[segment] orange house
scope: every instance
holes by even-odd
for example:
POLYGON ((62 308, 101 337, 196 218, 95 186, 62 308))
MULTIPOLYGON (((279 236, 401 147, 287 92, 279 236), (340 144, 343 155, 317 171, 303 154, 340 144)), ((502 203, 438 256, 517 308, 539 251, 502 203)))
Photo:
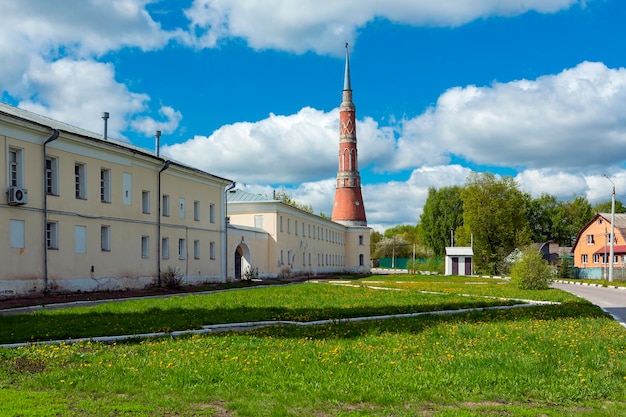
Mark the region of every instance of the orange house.
MULTIPOLYGON (((574 257, 574 266, 581 269, 580 277, 597 278, 602 278, 603 270, 609 265, 611 237, 611 213, 598 213, 594 217, 578 234, 572 249, 574 257)), ((626 214, 616 213, 614 216, 615 221, 614 230, 615 235, 614 248, 614 267, 626 268, 626 214)))

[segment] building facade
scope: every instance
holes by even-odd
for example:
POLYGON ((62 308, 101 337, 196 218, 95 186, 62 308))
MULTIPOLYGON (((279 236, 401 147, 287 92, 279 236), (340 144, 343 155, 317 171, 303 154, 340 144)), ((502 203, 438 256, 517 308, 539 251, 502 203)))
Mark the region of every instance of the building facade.
POLYGON ((5 184, 6 194, 0 201, 0 298, 33 293, 121 290, 161 284, 163 272, 173 270, 187 284, 222 281, 250 277, 297 276, 342 273, 367 273, 370 269, 370 229, 367 225, 362 196, 356 149, 356 122, 350 82, 347 50, 340 132, 339 168, 332 220, 309 213, 279 201, 233 189, 231 181, 160 156, 157 149, 155 153, 14 107, 0 103, 0 184, 5 184))
POLYGON ((345 273, 366 273, 370 271, 370 227, 349 227, 302 210, 274 199, 240 190, 232 190, 227 193, 229 225, 228 234, 228 276, 238 279, 252 269, 259 277, 294 276, 313 276, 322 274, 345 273))
MULTIPOLYGON (((607 270, 610 258, 611 232, 611 213, 598 213, 594 217, 579 233, 572 248, 572 252, 574 257, 574 265, 578 270, 578 276, 582 278, 601 278, 606 277, 607 270)), ((615 236, 614 247, 614 257, 613 262, 614 268, 622 268, 626 267, 626 214, 616 213, 614 229, 615 236)))
POLYGON ((0 169, 0 183, 5 185, 6 193, 0 200, 0 254, 2 267, 0 271, 0 295, 11 296, 35 292, 115 290, 144 287, 160 280, 159 272, 173 267, 188 283, 223 280, 225 276, 225 260, 222 256, 226 239, 224 220, 225 202, 223 194, 230 181, 176 162, 157 157, 153 153, 112 140, 104 140, 102 136, 0 103, 0 159, 4 169, 0 169))

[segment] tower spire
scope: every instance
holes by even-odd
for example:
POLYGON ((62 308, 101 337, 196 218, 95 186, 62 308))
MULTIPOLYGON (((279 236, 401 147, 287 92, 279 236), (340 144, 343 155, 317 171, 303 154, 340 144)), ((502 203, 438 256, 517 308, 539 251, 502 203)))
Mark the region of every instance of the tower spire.
POLYGON ((367 226, 362 196, 360 175, 358 169, 358 163, 355 108, 352 98, 348 48, 348 43, 346 43, 346 57, 344 79, 344 86, 340 108, 339 168, 337 175, 336 190, 332 214, 332 220, 346 226, 367 226))
POLYGON ((344 90, 351 90, 350 72, 349 59, 349 46, 348 42, 345 43, 346 53, 345 64, 344 85, 344 90))

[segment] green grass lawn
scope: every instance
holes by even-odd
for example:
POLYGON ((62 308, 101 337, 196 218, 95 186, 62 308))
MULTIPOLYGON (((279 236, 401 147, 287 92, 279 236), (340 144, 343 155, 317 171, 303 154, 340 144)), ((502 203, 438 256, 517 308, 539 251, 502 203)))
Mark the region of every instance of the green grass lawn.
POLYGON ((518 291, 502 280, 395 276, 351 281, 349 287, 324 283, 265 288, 158 300, 128 301, 87 308, 52 311, 26 315, 1 317, 0 336, 7 341, 66 337, 161 329, 194 328, 202 324, 263 320, 309 320, 461 308, 512 303, 494 297, 558 301, 562 304, 507 310, 478 311, 448 316, 433 316, 351 323, 335 323, 311 327, 277 326, 239 333, 230 332, 178 338, 150 339, 109 345, 89 342, 30 346, 13 349, 0 349, 0 415, 5 416, 165 416, 416 416, 620 416, 626 414, 626 330, 589 303, 559 291, 518 291))

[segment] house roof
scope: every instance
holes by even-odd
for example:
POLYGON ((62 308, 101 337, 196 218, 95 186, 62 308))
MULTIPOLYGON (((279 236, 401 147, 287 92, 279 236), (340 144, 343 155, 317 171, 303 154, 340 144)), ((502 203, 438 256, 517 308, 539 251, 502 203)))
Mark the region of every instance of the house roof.
POLYGON ((217 176, 169 158, 158 157, 153 151, 135 146, 129 143, 113 139, 109 137, 105 140, 103 135, 62 122, 4 103, 0 103, 0 113, 12 118, 32 123, 49 129, 53 129, 75 135, 88 140, 116 148, 128 150, 134 153, 144 155, 150 158, 157 159, 163 163, 168 160, 173 164, 186 169, 212 177, 224 183, 232 183, 231 180, 217 176))
POLYGON ((471 247, 446 247, 445 250, 447 256, 473 256, 473 248, 471 247))
POLYGON ((271 202, 277 203, 281 200, 276 200, 270 197, 261 194, 251 193, 247 191, 240 189, 234 189, 228 191, 227 198, 227 202, 271 202))
MULTIPOLYGON (((585 230, 600 218, 607 222, 608 225, 610 225, 611 213, 597 213, 578 233, 575 241, 570 252, 573 253, 585 230)), ((615 213, 614 216, 615 223, 614 225, 618 232, 619 231, 622 236, 626 236, 626 213, 615 213)))
MULTIPOLYGON (((622 244, 624 245, 614 245, 614 254, 626 254, 626 244, 622 244)), ((595 252, 593 253, 596 254, 605 254, 603 253, 609 254, 610 252, 610 245, 608 245, 602 247, 595 252)))

